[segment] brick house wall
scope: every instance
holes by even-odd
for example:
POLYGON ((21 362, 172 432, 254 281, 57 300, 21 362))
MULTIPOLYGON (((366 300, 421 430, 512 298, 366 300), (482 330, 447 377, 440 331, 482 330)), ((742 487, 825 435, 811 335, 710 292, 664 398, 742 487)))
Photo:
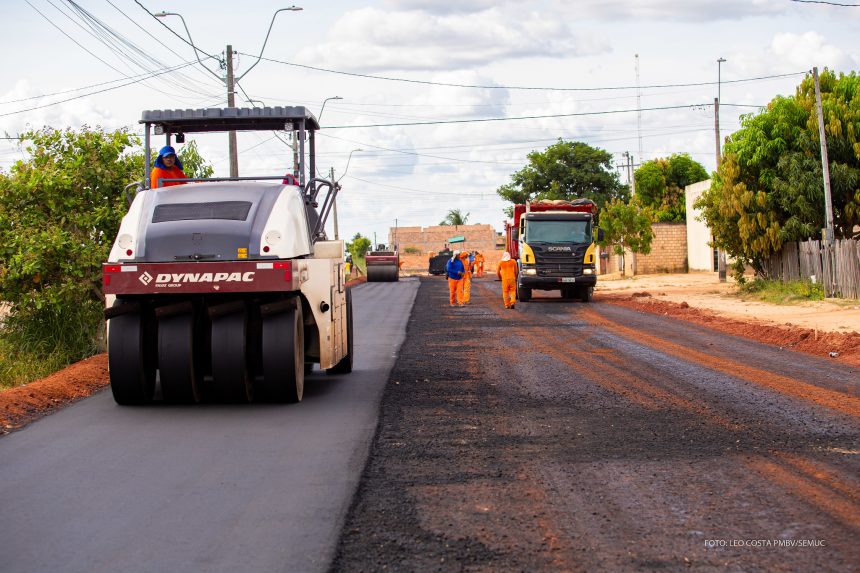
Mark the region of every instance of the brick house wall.
POLYGON ((449 238, 457 236, 465 236, 465 243, 454 244, 454 248, 485 252, 496 250, 496 232, 490 224, 476 224, 474 225, 414 227, 407 227, 389 228, 388 244, 398 243, 400 254, 405 254, 405 249, 409 247, 416 248, 427 258, 431 252, 436 253, 444 249, 449 238))
POLYGON ((656 223, 652 225, 654 236, 651 247, 651 252, 647 255, 635 254, 635 274, 678 273, 688 272, 687 233, 686 223, 656 223))

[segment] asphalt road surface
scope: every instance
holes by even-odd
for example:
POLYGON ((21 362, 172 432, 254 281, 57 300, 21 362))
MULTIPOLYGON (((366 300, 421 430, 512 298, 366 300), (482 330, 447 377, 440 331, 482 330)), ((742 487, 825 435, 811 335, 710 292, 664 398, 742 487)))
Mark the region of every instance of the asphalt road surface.
POLYGON ((379 399, 403 338, 407 321, 418 286, 417 279, 398 282, 366 284, 354 289, 355 353, 354 373, 333 378, 317 371, 307 379, 304 401, 296 405, 223 405, 118 407, 107 390, 0 440, 0 572, 79 572, 278 571, 301 572, 324 571, 329 567, 342 524, 364 464, 377 420, 379 399))
POLYGON ((548 298, 503 309, 499 283, 487 278, 474 282, 472 306, 449 308, 444 279, 423 279, 401 351, 382 401, 379 430, 339 544, 332 571, 484 571, 860 571, 860 371, 833 361, 744 340, 684 322, 596 302, 588 304, 548 298))

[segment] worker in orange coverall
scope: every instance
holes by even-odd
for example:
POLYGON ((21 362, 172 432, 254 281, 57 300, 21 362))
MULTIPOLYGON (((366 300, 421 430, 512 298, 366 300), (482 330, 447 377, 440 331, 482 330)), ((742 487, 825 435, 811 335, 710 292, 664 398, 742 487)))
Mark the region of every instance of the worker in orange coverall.
POLYGON ((462 292, 462 304, 466 305, 470 304, 471 280, 472 274, 471 270, 470 255, 468 252, 464 251, 460 256, 465 270, 461 286, 462 292))
POLYGON ((460 252, 455 250, 452 257, 446 265, 446 270, 449 288, 449 301, 451 306, 463 306, 462 299, 462 283, 465 270, 462 261, 459 256, 460 252))
MULTIPOLYGON (((151 176, 150 188, 158 188, 161 179, 185 179, 187 177, 183 171, 182 163, 177 156, 175 150, 172 146, 163 146, 159 152, 151 172, 151 176)), ((161 187, 167 187, 184 184, 181 181, 162 182, 161 187)))
POLYGON ((518 269, 516 261, 512 260, 509 252, 504 252, 500 263, 497 268, 497 276, 502 282, 502 290, 504 306, 509 309, 514 309, 516 300, 516 288, 518 269))
POLYGON ((475 257, 475 268, 477 277, 482 277, 484 274, 484 255, 480 252, 476 252, 475 257))

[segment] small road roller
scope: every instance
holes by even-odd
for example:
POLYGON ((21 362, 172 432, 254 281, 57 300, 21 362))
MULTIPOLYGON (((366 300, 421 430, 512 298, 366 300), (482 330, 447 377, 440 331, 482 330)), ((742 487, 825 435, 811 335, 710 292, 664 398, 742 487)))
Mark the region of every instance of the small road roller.
POLYGON ((340 186, 335 182, 304 175, 316 173, 314 135, 319 126, 315 117, 303 107, 145 110, 140 121, 145 127, 146 170, 144 180, 128 193, 130 203, 103 271, 103 288, 107 296, 108 346, 111 391, 117 403, 127 405, 145 404, 159 397, 168 402, 193 403, 205 399, 234 402, 266 401, 295 402, 302 400, 305 375, 317 364, 332 375, 350 373, 353 362, 352 294, 345 286, 342 241, 329 241, 323 228, 340 186), (285 131, 292 131, 297 142, 298 170, 286 176, 159 180, 157 188, 150 188, 151 132, 182 143, 186 134, 231 131, 285 131), (173 181, 183 185, 162 186, 173 181))
POLYGON ((395 282, 399 281, 399 276, 400 264, 399 253, 396 246, 389 248, 380 244, 373 250, 367 252, 365 258, 368 282, 395 282))

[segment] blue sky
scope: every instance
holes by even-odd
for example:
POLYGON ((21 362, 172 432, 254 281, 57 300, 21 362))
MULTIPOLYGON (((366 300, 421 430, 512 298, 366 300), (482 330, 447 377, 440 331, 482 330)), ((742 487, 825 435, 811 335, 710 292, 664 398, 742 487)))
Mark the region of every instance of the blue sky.
MULTIPOLYGON (((383 239, 391 225, 436 225, 452 207, 470 213, 470 222, 489 223, 501 230, 503 204, 494 191, 525 163, 528 151, 543 149, 559 137, 582 141, 611 152, 619 164, 625 150, 638 161, 686 151, 711 171, 715 164, 712 102, 717 93, 717 59, 721 57, 721 127, 724 136, 739 127, 739 114, 753 112, 779 94, 792 94, 804 71, 816 66, 849 73, 860 64, 860 8, 783 0, 540 0, 461 0, 457 2, 418 0, 340 1, 295 2, 303 11, 279 13, 261 61, 241 81, 240 105, 248 98, 272 105, 304 105, 317 115, 326 97, 343 97, 326 103, 319 146, 319 166, 342 176, 350 151, 356 148, 343 183, 338 215, 342 238, 358 232, 383 239), (567 114, 567 117, 422 125, 378 125, 567 114), (641 108, 676 108, 635 112, 641 100, 641 108), (636 54, 640 68, 637 93, 636 54)), ((32 128, 90 125, 138 130, 137 121, 143 109, 225 106, 224 83, 197 64, 191 48, 131 0, 3 0, 6 72, 0 79, 0 129, 11 135, 32 128), (87 26, 84 11, 141 50, 138 65, 104 45, 103 27, 87 26), (135 80, 148 69, 187 64, 185 68, 124 87, 91 93, 135 80)), ((234 64, 240 76, 255 62, 274 12, 291 4, 268 1, 139 0, 149 12, 174 11, 183 14, 196 46, 215 56, 229 43, 240 53, 234 64)), ((239 134, 240 175, 282 173, 290 164, 289 150, 270 134, 239 134)), ((198 137, 200 148, 221 175, 227 172, 226 135, 198 137)), ((11 141, 1 140, 0 167, 5 169, 22 154, 11 141)), ((180 19, 171 16, 161 21, 186 38, 180 19)))

